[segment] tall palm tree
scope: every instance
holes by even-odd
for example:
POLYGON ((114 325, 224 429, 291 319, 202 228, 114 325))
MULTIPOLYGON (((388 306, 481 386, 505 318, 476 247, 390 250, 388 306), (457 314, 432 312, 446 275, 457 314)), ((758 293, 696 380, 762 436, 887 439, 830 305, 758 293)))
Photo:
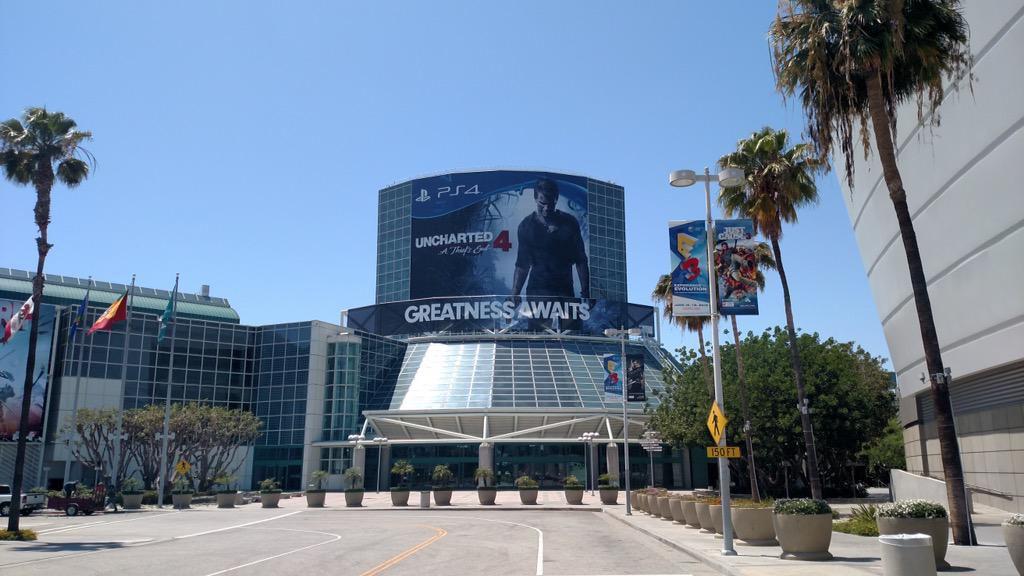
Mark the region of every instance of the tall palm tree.
MULTIPOLYGON (((41 310, 44 284, 44 264, 48 251, 53 247, 48 242, 47 232, 50 221, 51 190, 56 179, 70 188, 78 185, 88 177, 93 158, 80 144, 90 139, 92 133, 78 130, 75 121, 59 112, 49 112, 44 108, 28 108, 20 119, 13 118, 0 123, 0 159, 6 178, 17 184, 34 186, 36 193, 34 215, 39 234, 36 240, 38 254, 36 275, 33 280, 32 300, 38 315, 41 310)), ((33 321, 30 328, 20 425, 12 487, 12 497, 7 530, 16 531, 19 525, 19 514, 32 390, 39 322, 33 321)))
POLYGON ((699 341, 699 351, 701 362, 702 375, 710 397, 714 399, 714 387, 709 368, 708 359, 706 353, 706 345, 703 331, 708 319, 705 317, 695 316, 677 317, 673 315, 672 290, 672 284, 671 275, 666 274, 660 277, 651 296, 654 301, 662 305, 663 314, 666 320, 686 330, 697 334, 699 341))
POLYGON ((895 134, 898 105, 916 100, 920 121, 938 124, 938 108, 945 96, 944 81, 957 81, 968 75, 971 64, 968 27, 957 0, 792 0, 773 22, 770 32, 778 87, 785 96, 797 96, 807 116, 807 134, 824 159, 838 146, 845 157, 846 180, 852 191, 854 178, 853 152, 858 139, 865 154, 870 152, 872 131, 886 183, 896 214, 907 260, 934 405, 955 544, 973 544, 964 489, 962 464, 951 411, 948 388, 918 243, 896 157, 895 134))
POLYGON ((755 229, 769 239, 783 290, 791 363, 795 378, 806 452, 808 478, 813 498, 822 499, 822 489, 814 447, 810 416, 807 409, 805 382, 796 336, 790 293, 779 243, 783 233, 782 224, 796 222, 798 208, 815 203, 818 199, 814 176, 828 166, 817 159, 806 144, 797 144, 790 147, 788 133, 784 130, 776 130, 767 127, 738 142, 736 151, 722 157, 719 161, 721 165, 742 168, 746 177, 742 186, 722 188, 718 201, 728 217, 737 214, 751 219, 755 229))

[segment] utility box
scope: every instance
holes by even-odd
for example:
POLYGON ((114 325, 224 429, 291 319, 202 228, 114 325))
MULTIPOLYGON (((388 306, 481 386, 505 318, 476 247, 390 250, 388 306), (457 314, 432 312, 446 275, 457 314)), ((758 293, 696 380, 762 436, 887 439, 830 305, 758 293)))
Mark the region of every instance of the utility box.
POLYGON ((420 508, 430 508, 430 491, 420 491, 420 508))
POLYGON ((936 568, 931 536, 924 534, 896 534, 879 536, 881 555, 882 573, 888 576, 936 576, 936 568))

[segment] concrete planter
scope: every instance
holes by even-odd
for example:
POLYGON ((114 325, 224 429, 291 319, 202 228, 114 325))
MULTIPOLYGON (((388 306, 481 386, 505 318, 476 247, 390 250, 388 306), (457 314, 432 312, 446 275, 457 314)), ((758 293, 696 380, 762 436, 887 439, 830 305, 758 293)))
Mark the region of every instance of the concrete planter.
POLYGON ((530 488, 528 489, 519 489, 518 491, 521 503, 524 505, 536 505, 538 496, 538 488, 530 488))
POLYGON ((581 505, 583 499, 584 493, 584 489, 565 489, 564 493, 568 504, 573 505, 581 505))
POLYGON ((630 496, 630 500, 632 508, 639 510, 643 510, 642 500, 640 497, 640 493, 636 492, 631 492, 630 496))
POLYGON ((484 488, 478 488, 478 500, 481 505, 495 505, 497 489, 489 486, 484 488))
POLYGON ((773 510, 769 508, 731 508, 731 514, 734 534, 736 538, 749 545, 764 546, 773 546, 778 545, 772 519, 773 510))
POLYGON ((647 495, 647 512, 651 515, 656 517, 660 517, 660 508, 658 504, 658 496, 654 495, 647 495))
POLYGON ((409 490, 393 490, 390 492, 390 496, 393 506, 407 506, 408 504, 410 494, 409 490))
POLYGON ((172 493, 172 504, 175 509, 186 509, 190 508, 191 503, 193 495, 192 493, 172 493))
POLYGON ((828 560, 833 557, 828 551, 832 534, 832 514, 802 515, 797 514, 789 515, 772 513, 773 523, 779 544, 783 551, 779 558, 785 559, 806 560, 816 561, 821 560, 828 560))
POLYGON ((617 504, 618 492, 618 488, 600 488, 599 490, 601 502, 604 505, 613 505, 617 504))
POLYGON ((123 506, 126 509, 133 510, 140 509, 142 504, 143 494, 141 493, 123 493, 121 494, 123 506))
POLYGON ((346 507, 361 507, 364 494, 363 490, 354 491, 346 490, 345 495, 346 507))
POLYGON ((1007 524, 1002 524, 1002 530, 1009 554, 1015 568, 1020 576, 1024 576, 1024 526, 1007 524))
POLYGON ((246 504, 247 502, 244 498, 242 494, 240 492, 236 492, 234 498, 234 503, 236 506, 240 506, 246 504))
POLYGON ((722 509, 722 505, 709 505, 709 511, 716 536, 720 536, 724 534, 724 526, 722 509))
POLYGON ((670 498, 669 503, 672 519, 679 524, 685 524, 686 520, 682 508, 682 500, 678 498, 670 498))
POLYGON ((701 525, 697 514, 696 505, 696 501, 690 500, 681 501, 681 506, 685 520, 686 528, 700 529, 701 525))
POLYGON ((657 500, 658 504, 660 517, 664 520, 669 521, 673 520, 672 514, 669 503, 670 499, 668 496, 659 496, 657 500))
POLYGON ((877 524, 880 535, 923 533, 931 536, 936 568, 940 570, 948 569, 950 565, 944 559, 948 545, 949 531, 948 519, 944 518, 927 519, 923 518, 901 518, 877 517, 877 524))
POLYGON ((217 493, 216 497, 217 507, 220 508, 234 508, 238 494, 234 492, 230 492, 226 493, 217 493))
POLYGON ((701 502, 696 502, 695 506, 702 535, 703 534, 714 534, 715 532, 713 523, 708 504, 701 502))
POLYGON ((277 508, 282 495, 283 494, 279 493, 261 493, 260 499, 262 508, 277 508))
POLYGON ((312 508, 323 508, 325 504, 326 491, 315 490, 313 491, 308 491, 304 494, 307 502, 307 507, 312 508))
POLYGON ((440 506, 449 506, 451 503, 452 489, 434 489, 433 494, 435 505, 440 506))

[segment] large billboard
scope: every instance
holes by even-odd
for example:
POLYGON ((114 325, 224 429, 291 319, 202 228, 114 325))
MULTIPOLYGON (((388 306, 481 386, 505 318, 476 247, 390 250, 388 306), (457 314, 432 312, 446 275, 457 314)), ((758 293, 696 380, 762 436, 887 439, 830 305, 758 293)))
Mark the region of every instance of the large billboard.
POLYGON ((410 299, 491 295, 510 296, 518 306, 521 298, 589 298, 587 178, 543 172, 503 171, 449 174, 412 181, 410 288, 410 299))
POLYGON ((669 234, 672 269, 671 275, 672 287, 672 304, 673 316, 710 316, 710 298, 709 277, 707 261, 707 237, 705 220, 675 221, 669 223, 669 234))
POLYGON ((716 220, 715 225, 715 243, 714 254, 719 306, 720 312, 724 315, 758 315, 757 295, 759 290, 756 252, 758 242, 755 236, 751 219, 738 219, 736 220, 716 220))
MULTIPOLYGON (((36 308, 34 318, 24 324, 19 332, 15 333, 5 345, 0 346, 0 441, 13 441, 19 428, 27 361, 29 335, 32 322, 40 321, 38 332, 27 441, 41 441, 43 434, 43 417, 45 413, 45 403, 55 323, 55 307, 45 304, 36 308)), ((5 323, 24 302, 0 299, 0 317, 5 323)))

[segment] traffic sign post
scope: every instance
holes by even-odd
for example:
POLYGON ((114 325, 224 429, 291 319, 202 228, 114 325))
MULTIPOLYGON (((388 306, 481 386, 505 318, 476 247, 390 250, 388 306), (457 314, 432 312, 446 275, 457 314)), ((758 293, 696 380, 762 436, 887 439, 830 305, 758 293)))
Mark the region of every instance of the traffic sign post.
POLYGON ((717 402, 714 402, 708 416, 707 425, 716 445, 720 445, 722 436, 724 432, 728 419, 719 406, 717 402))

